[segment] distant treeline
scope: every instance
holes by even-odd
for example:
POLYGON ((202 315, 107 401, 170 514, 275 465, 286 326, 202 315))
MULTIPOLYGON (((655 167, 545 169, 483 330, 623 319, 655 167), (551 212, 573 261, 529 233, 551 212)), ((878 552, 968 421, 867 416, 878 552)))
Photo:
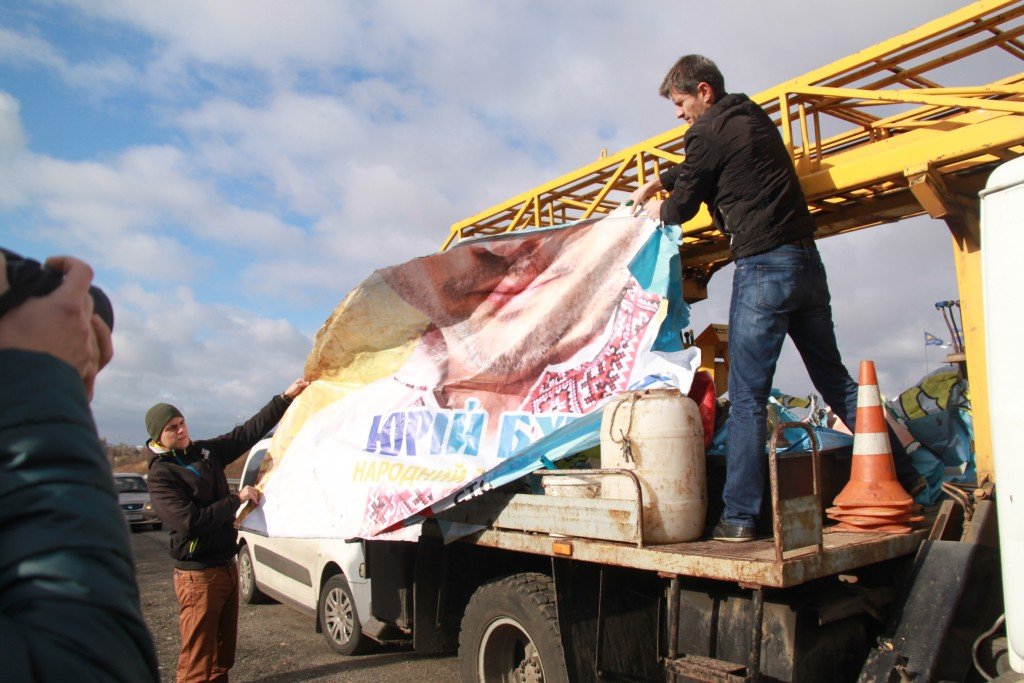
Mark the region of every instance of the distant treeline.
POLYGON ((145 447, 121 443, 112 444, 101 438, 101 443, 105 450, 106 456, 114 472, 146 472, 149 452, 145 447))
MULTIPOLYGON (((105 450, 106 456, 113 472, 131 472, 143 474, 148 474, 148 462, 153 453, 146 446, 138 446, 121 443, 112 444, 101 438, 101 443, 105 450)), ((228 479, 239 478, 247 455, 246 453, 228 466, 225 470, 228 479)))

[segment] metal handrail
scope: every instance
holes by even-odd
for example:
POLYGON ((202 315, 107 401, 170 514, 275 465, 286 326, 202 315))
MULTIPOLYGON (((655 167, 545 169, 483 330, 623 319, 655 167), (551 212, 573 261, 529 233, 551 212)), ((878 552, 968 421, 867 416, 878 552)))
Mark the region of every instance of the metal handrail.
POLYGON ((584 469, 544 470, 536 473, 542 476, 555 475, 621 475, 629 477, 633 483, 636 494, 637 514, 636 544, 638 548, 646 547, 643 535, 643 494, 641 484, 637 475, 631 470, 619 468, 610 468, 608 469, 584 469))

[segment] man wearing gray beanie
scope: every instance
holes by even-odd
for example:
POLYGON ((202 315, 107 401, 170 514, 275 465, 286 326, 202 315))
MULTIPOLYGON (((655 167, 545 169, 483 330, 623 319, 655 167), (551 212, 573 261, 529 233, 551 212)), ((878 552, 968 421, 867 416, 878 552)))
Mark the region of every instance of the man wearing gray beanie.
POLYGON ((250 486, 243 487, 237 495, 230 492, 224 471, 226 466, 246 452, 278 422, 293 399, 303 391, 309 382, 299 379, 265 405, 256 415, 230 432, 212 439, 192 441, 183 415, 175 406, 159 402, 146 411, 145 422, 150 452, 148 483, 154 509, 170 530, 170 554, 175 561, 174 586, 179 603, 179 625, 181 644, 177 670, 177 683, 197 681, 228 681, 228 672, 234 663, 238 613, 238 572, 234 563, 237 535, 233 525, 235 512, 242 502, 260 503, 260 491, 250 486))

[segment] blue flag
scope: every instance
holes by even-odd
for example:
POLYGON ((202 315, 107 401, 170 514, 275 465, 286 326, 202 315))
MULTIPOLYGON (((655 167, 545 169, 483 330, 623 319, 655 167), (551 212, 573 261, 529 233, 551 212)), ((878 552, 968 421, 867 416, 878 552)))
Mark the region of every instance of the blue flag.
POLYGON ((924 334, 924 342, 926 346, 945 346, 944 341, 937 337, 926 331, 924 334))

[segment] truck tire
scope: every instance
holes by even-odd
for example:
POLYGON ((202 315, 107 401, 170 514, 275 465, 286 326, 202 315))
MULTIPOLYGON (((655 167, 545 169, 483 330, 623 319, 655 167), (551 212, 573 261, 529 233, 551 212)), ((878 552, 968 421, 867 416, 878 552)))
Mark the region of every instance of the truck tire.
POLYGON ((256 584, 254 568, 248 545, 243 543, 238 552, 239 596, 242 602, 246 604, 262 604, 270 601, 268 597, 260 591, 256 584))
POLYGON ((460 677, 464 683, 521 682, 569 683, 559 631, 552 578, 538 573, 513 574, 490 582, 478 588, 469 601, 462 622, 459 644, 460 677))
POLYGON ((318 613, 323 635, 329 646, 336 652, 343 655, 354 655, 364 653, 370 645, 369 639, 363 637, 361 625, 355 605, 355 601, 348 583, 343 574, 336 574, 326 581, 321 591, 318 607, 318 613))

